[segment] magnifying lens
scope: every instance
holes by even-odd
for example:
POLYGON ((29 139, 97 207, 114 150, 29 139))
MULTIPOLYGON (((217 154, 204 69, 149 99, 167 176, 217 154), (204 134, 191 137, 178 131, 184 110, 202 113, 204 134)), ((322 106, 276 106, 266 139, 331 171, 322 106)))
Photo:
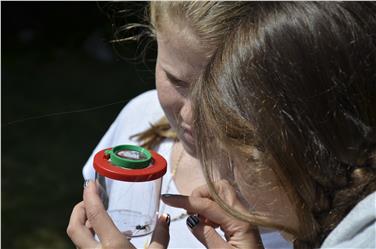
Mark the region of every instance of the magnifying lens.
POLYGON ((119 230, 128 237, 134 237, 143 236, 152 233, 157 222, 161 188, 162 176, 166 173, 167 163, 163 157, 154 151, 146 149, 142 147, 133 145, 120 145, 115 147, 99 151, 94 158, 94 168, 96 172, 96 180, 99 194, 108 213, 119 230))
POLYGON ((110 156, 111 163, 118 166, 130 169, 138 169, 147 167, 150 163, 152 156, 150 152, 144 148, 139 146, 131 145, 119 145, 109 150, 105 150, 105 154, 110 156))

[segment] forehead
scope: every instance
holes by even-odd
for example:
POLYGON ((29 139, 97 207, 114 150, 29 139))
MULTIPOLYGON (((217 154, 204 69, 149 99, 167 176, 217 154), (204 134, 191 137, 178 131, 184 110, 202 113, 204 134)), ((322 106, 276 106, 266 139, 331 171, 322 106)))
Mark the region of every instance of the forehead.
POLYGON ((210 55, 197 37, 187 25, 177 24, 170 24, 158 33, 157 31, 158 55, 158 60, 163 68, 185 80, 191 80, 199 74, 203 70, 207 63, 210 55))

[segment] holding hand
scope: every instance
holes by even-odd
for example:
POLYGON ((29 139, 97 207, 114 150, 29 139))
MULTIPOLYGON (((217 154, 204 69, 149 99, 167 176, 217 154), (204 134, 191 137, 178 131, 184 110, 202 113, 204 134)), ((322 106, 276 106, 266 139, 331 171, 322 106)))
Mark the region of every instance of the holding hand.
MULTIPOLYGON (((186 209, 188 213, 197 213, 198 215, 192 215, 188 217, 187 224, 195 236, 202 244, 208 248, 233 248, 256 249, 264 249, 258 229, 254 226, 247 222, 239 220, 227 214, 217 203, 212 200, 207 186, 205 185, 194 190, 191 196, 175 195, 162 195, 162 199, 167 205, 186 209), (224 233, 226 238, 226 241, 219 235, 215 229, 218 225, 224 233)), ((235 192, 230 184, 226 181, 219 181, 215 186, 219 194, 225 199, 226 203, 239 210, 242 206, 236 197, 235 192)))
MULTIPOLYGON (((84 190, 83 198, 84 200, 76 205, 73 209, 67 231, 68 234, 75 246, 80 249, 88 248, 125 249, 125 248, 132 249, 136 248, 130 243, 127 237, 118 230, 104 208, 101 200, 97 193, 95 182, 89 182, 84 190), (94 239, 94 234, 98 235, 100 242, 99 242, 94 239)), ((168 248, 167 247, 169 240, 169 220, 167 215, 163 215, 158 220, 149 248, 158 249, 168 248)))

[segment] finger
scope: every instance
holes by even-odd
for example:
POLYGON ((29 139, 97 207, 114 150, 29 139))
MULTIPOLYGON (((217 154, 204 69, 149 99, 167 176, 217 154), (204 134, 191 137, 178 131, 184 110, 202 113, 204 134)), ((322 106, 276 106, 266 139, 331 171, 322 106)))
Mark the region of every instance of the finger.
POLYGON ((99 238, 103 242, 110 241, 114 238, 118 237, 121 233, 116 227, 108 214, 105 209, 100 198, 97 193, 96 186, 94 182, 90 181, 87 185, 84 190, 84 203, 87 217, 92 227, 95 231, 99 238))
POLYGON ((86 214, 83 201, 81 202, 75 206, 72 212, 69 223, 67 229, 67 233, 70 238, 75 245, 79 248, 94 248, 98 245, 89 229, 85 226, 86 219, 86 214))
MULTIPOLYGON (((238 199, 236 195, 236 192, 233 186, 226 180, 222 179, 213 183, 213 188, 214 186, 215 191, 219 196, 227 205, 232 206, 235 204, 239 204, 237 202, 238 199)), ((212 194, 207 184, 205 184, 193 190, 191 195, 193 196, 200 197, 205 197, 213 199, 212 198, 212 194)))
POLYGON ((191 196, 198 197, 204 197, 211 198, 211 192, 210 194, 208 186, 209 185, 206 184, 202 185, 196 188, 192 191, 191 196))
POLYGON ((179 195, 174 195, 166 194, 162 196, 162 200, 167 204, 174 207, 186 209, 190 213, 198 213, 203 216, 212 221, 214 221, 219 224, 223 224, 229 222, 232 218, 221 208, 213 201, 207 198, 196 197, 179 195))
POLYGON ((151 249, 164 249, 168 247, 168 245, 170 238, 169 231, 169 227, 171 219, 170 220, 170 215, 166 214, 162 214, 159 218, 151 240, 151 242, 148 248, 151 249))
POLYGON ((227 243, 216 231, 213 227, 202 223, 199 217, 192 215, 187 218, 186 223, 189 228, 194 236, 207 248, 227 248, 229 247, 227 243))
POLYGON ((95 232, 89 221, 90 220, 86 220, 85 225, 89 230, 92 234, 94 237, 95 233, 95 232))
POLYGON ((210 220, 204 216, 200 214, 189 214, 192 215, 196 215, 200 220, 200 222, 204 224, 212 227, 215 228, 219 227, 220 225, 210 220))
MULTIPOLYGON (((239 200, 236 194, 236 192, 233 186, 226 180, 222 179, 214 183, 214 187, 216 192, 223 201, 229 206, 239 211, 243 212, 247 212, 247 210, 244 206, 239 200)), ((191 196, 198 197, 205 197, 213 200, 211 192, 207 184, 201 185, 203 186, 198 187, 192 191, 191 196)))

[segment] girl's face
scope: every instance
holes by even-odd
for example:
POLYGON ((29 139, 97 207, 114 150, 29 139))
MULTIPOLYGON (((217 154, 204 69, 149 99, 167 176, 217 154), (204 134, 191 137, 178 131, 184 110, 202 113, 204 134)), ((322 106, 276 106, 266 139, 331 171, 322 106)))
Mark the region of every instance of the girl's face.
POLYGON ((193 125, 192 122, 191 103, 189 97, 189 87, 194 84, 201 72, 207 64, 208 60, 207 52, 200 48, 199 43, 188 29, 177 25, 173 25, 161 32, 157 32, 158 53, 156 67, 156 84, 159 100, 167 118, 172 127, 176 132, 185 149, 190 155, 195 156, 195 148, 192 130, 193 125))
POLYGON ((287 194, 278 181, 277 177, 271 168, 263 166, 262 167, 248 164, 246 163, 246 159, 240 157, 233 160, 236 165, 234 169, 234 181, 238 187, 242 197, 247 201, 248 206, 251 206, 254 211, 267 213, 274 222, 285 226, 296 231, 299 227, 299 221, 292 204, 287 194))

